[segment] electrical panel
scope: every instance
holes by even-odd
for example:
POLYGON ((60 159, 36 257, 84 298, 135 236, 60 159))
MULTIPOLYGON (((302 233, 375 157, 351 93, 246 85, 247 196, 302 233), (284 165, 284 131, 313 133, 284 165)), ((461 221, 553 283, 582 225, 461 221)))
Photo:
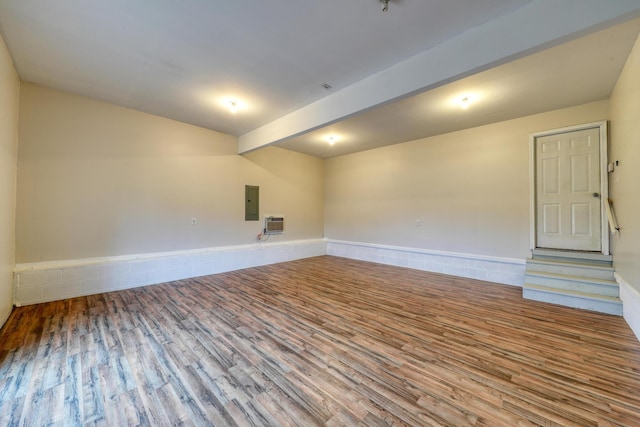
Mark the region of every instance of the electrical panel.
POLYGON ((245 185, 245 221, 259 221, 259 186, 245 185))

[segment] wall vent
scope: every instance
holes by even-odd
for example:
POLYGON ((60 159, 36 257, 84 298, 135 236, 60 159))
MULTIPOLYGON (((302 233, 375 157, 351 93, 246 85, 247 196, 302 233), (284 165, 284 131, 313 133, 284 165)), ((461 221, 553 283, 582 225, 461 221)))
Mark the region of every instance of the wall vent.
POLYGON ((284 216, 265 216, 265 221, 264 234, 268 235, 279 234, 284 234, 284 216))

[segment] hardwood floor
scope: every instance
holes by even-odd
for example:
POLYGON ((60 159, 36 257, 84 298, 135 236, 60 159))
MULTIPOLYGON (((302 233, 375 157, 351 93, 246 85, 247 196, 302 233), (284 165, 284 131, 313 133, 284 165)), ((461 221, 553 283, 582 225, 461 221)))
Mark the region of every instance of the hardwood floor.
POLYGON ((517 426, 521 425, 640 426, 640 344, 622 318, 523 300, 519 288, 326 256, 134 289, 17 308, 0 333, 0 425, 104 425, 198 425, 371 426, 386 425, 517 426))

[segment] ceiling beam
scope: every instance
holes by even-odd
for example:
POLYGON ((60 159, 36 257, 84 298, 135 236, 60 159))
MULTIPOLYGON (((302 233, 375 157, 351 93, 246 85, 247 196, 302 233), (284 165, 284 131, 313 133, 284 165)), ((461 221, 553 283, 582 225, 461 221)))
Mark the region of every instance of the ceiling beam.
POLYGON ((463 33, 434 47, 273 121, 239 137, 238 152, 243 154, 325 126, 392 101, 443 85, 462 78, 609 26, 640 16, 640 2, 636 0, 619 0, 612 2, 597 0, 534 0, 509 15, 502 16, 463 33))

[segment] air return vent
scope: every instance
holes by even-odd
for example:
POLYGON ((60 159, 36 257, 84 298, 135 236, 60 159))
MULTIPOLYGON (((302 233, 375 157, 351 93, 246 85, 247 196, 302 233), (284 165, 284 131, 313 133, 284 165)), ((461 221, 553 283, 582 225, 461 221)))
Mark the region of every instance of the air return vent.
POLYGON ((279 234, 284 234, 284 216, 265 216, 265 221, 264 234, 268 235, 279 234))

